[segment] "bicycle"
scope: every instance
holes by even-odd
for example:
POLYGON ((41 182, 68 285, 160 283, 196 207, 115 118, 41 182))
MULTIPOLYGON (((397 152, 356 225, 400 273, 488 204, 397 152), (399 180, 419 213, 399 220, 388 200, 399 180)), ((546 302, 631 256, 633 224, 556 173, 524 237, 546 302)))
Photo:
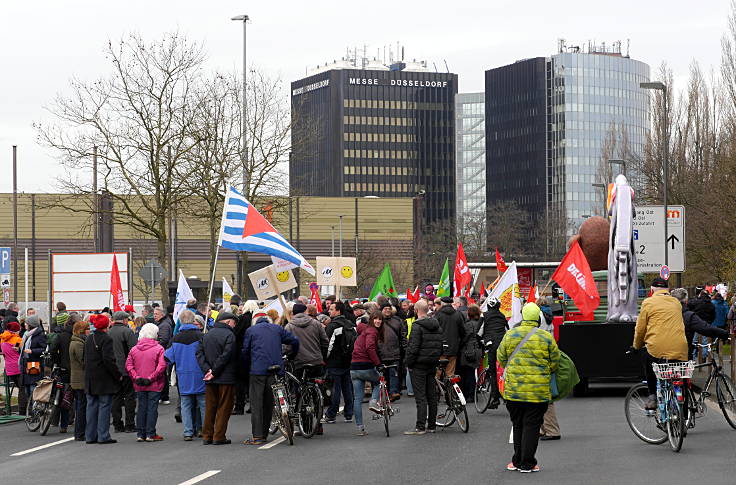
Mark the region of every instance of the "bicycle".
POLYGON ((710 389, 714 381, 715 387, 717 402, 727 422, 732 428, 736 429, 736 392, 732 379, 723 372, 722 359, 720 352, 720 342, 717 340, 707 344, 694 344, 698 347, 708 349, 708 361, 702 364, 695 364, 695 368, 711 367, 711 371, 703 386, 697 399, 690 383, 686 387, 688 407, 687 429, 695 428, 695 417, 702 417, 706 411, 706 400, 712 396, 710 389))
POLYGON ((293 407, 291 403, 286 381, 285 376, 280 374, 281 369, 281 365, 274 365, 267 368, 268 373, 274 376, 274 382, 271 387, 273 392, 274 404, 273 414, 271 428, 272 430, 275 422, 276 427, 289 442, 289 445, 293 445, 294 432, 292 419, 294 416, 293 407))
POLYGON ((302 375, 300 380, 294 376, 291 363, 287 361, 287 377, 297 385, 296 390, 296 406, 299 428, 303 437, 309 439, 316 433, 323 415, 323 400, 321 387, 325 384, 323 379, 314 377, 307 377, 308 372, 312 369, 319 366, 307 364, 302 367, 302 375))
POLYGON ((34 399, 35 390, 29 398, 27 406, 25 422, 28 430, 34 432, 40 430, 41 436, 46 435, 52 423, 58 420, 64 393, 65 384, 60 381, 60 374, 66 370, 54 364, 49 376, 42 379, 37 383, 36 388, 50 387, 48 394, 48 398, 41 400, 34 399))
POLYGON ((480 372, 477 378, 474 394, 474 407, 478 413, 483 414, 489 407, 492 400, 491 398, 492 388, 492 380, 495 377, 490 373, 491 365, 495 365, 495 356, 491 356, 489 352, 492 347, 492 341, 484 345, 485 352, 488 357, 488 366, 480 372))
POLYGON ((435 385, 438 396, 444 396, 445 408, 444 412, 438 414, 436 420, 436 425, 443 428, 449 427, 457 421, 459 427, 466 434, 469 430, 469 423, 465 398, 458 384, 460 381, 460 377, 456 375, 448 376, 446 373, 446 368, 449 362, 446 358, 439 361, 440 376, 435 375, 435 385))
POLYGON ((385 372, 392 368, 397 368, 398 364, 394 364, 390 365, 379 365, 376 369, 379 374, 379 396, 378 403, 382 412, 373 415, 372 420, 383 419, 386 436, 390 438, 390 420, 395 414, 399 412, 399 408, 393 409, 385 376, 385 372))

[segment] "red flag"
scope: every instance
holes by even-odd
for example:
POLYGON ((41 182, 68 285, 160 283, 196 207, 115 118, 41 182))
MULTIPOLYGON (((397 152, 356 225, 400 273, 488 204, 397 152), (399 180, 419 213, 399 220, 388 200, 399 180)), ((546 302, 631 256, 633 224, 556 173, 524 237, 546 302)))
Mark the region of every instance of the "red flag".
POLYGON ((537 287, 535 283, 530 289, 529 296, 528 294, 527 302, 535 302, 537 301, 536 292, 537 287))
POLYGON ((575 241, 555 272, 552 276, 552 279, 557 282, 564 291, 572 297, 576 305, 582 313, 583 318, 593 318, 593 313, 600 303, 600 297, 587 260, 580 247, 578 241, 575 241))
POLYGON ((309 285, 311 292, 309 303, 316 306, 318 312, 321 313, 323 309, 321 301, 319 294, 319 287, 316 283, 312 283, 309 285))
POLYGON ((420 294, 419 287, 417 286, 414 291, 413 293, 409 287, 406 292, 407 298, 410 302, 415 303, 419 300, 420 296, 420 294))
POLYGON ((119 270, 115 254, 114 253, 113 258, 111 274, 111 281, 110 292, 112 296, 113 307, 113 311, 122 311, 125 305, 124 296, 120 278, 119 270))
POLYGON ((481 284, 480 293, 480 297, 481 299, 485 297, 486 290, 484 286, 484 285, 483 281, 481 284))
POLYGON ((505 272, 507 270, 507 266, 503 258, 500 254, 497 248, 496 249, 496 258, 497 270, 501 273, 505 272))
POLYGON ((468 266, 466 257, 463 248, 462 243, 459 243, 457 253, 454 272, 454 296, 458 297, 462 295, 462 289, 472 281, 472 278, 468 266))

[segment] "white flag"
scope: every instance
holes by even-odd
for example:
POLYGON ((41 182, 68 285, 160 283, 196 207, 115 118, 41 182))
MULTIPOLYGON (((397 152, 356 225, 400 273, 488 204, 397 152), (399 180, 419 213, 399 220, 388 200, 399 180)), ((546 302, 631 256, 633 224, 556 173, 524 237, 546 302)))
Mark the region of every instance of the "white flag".
POLYGON ((521 302, 516 263, 514 261, 508 267, 496 284, 481 308, 482 312, 487 310, 487 303, 493 296, 501 302, 500 310, 509 320, 509 326, 511 327, 521 322, 522 317, 521 312, 522 307, 521 302))
POLYGON ((188 300, 195 298, 185 278, 182 270, 180 268, 180 271, 174 308, 173 315, 173 320, 175 324, 178 323, 179 316, 182 311, 186 309, 188 300))
POLYGON ((228 305, 229 305, 232 295, 234 294, 232 289, 227 280, 223 277, 223 287, 222 285, 223 291, 223 306, 228 305))

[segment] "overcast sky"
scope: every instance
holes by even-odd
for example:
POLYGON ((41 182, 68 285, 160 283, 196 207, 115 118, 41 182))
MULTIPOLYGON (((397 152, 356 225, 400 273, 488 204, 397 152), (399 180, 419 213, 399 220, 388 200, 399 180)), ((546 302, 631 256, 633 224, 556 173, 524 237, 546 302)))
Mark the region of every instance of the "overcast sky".
POLYGON ((19 191, 51 192, 55 177, 62 173, 54 154, 36 144, 32 122, 46 120, 44 108, 57 93, 67 93, 70 77, 92 80, 111 72, 102 52, 106 43, 135 30, 150 40, 177 29, 192 39, 203 42, 209 56, 208 67, 226 70, 238 69, 242 62, 242 24, 229 20, 234 14, 248 14, 253 21, 248 26, 248 63, 279 75, 288 83, 303 76, 306 68, 342 57, 347 47, 369 45, 368 53, 398 41, 405 46, 407 58, 426 59, 441 69, 446 61, 451 71, 459 75, 460 92, 483 91, 483 70, 525 58, 555 54, 559 37, 566 38, 569 45, 581 45, 590 40, 629 43, 631 56, 652 66, 653 73, 663 60, 671 66, 681 88, 692 60, 698 60, 705 69, 719 64, 721 38, 726 31, 730 5, 729 0, 710 0, 695 3, 684 0, 620 0, 616 2, 518 0, 466 1, 294 1, 290 0, 249 2, 226 0, 136 0, 114 1, 68 0, 1 0, 0 9, 0 192, 11 191, 12 144, 19 146, 19 191))

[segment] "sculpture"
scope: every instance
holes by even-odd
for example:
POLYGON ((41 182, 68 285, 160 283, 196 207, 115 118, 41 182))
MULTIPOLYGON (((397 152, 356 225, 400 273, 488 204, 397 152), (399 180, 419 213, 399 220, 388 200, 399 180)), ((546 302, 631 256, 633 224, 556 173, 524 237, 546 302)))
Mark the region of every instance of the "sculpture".
POLYGON ((633 238, 633 220, 635 216, 634 200, 634 192, 624 175, 618 175, 615 180, 609 214, 611 218, 609 238, 608 265, 608 305, 607 322, 635 322, 637 315, 637 301, 638 285, 636 259, 633 238))

